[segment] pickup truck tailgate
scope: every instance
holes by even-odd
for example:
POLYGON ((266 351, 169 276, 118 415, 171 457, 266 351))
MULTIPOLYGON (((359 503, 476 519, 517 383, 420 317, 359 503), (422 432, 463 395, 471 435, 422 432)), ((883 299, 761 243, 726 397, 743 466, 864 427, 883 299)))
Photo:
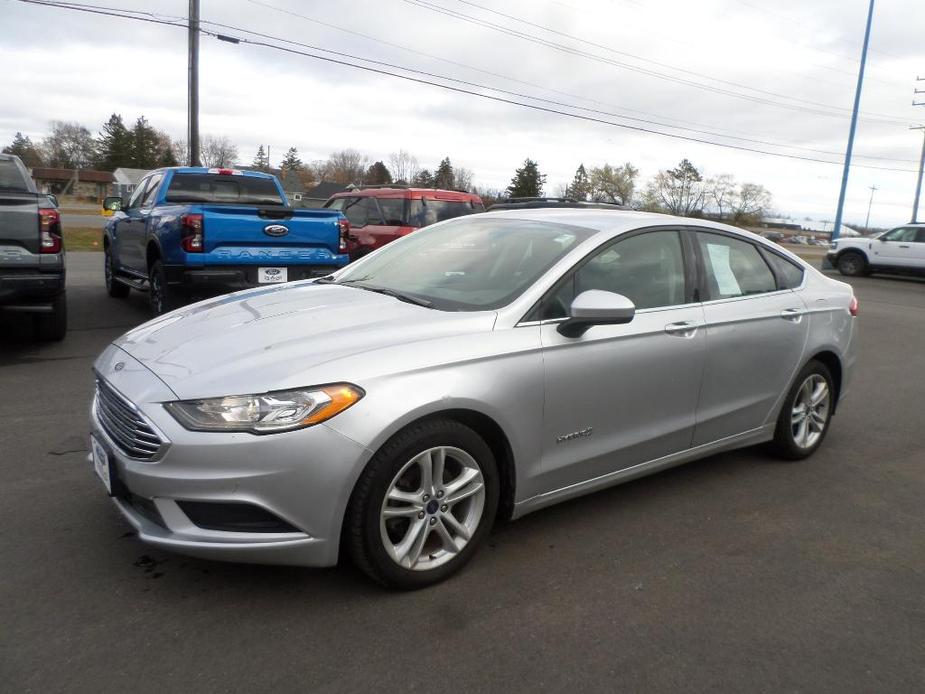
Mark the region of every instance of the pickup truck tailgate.
POLYGON ((35 194, 27 193, 9 193, 0 191, 0 262, 4 255, 17 254, 21 248, 31 253, 39 253, 40 247, 39 220, 37 198, 35 194))
POLYGON ((251 206, 221 205, 203 205, 204 253, 211 254, 227 255, 230 250, 238 248, 261 249, 311 248, 334 255, 339 253, 340 231, 338 223, 340 216, 338 212, 324 209, 258 208, 251 206))

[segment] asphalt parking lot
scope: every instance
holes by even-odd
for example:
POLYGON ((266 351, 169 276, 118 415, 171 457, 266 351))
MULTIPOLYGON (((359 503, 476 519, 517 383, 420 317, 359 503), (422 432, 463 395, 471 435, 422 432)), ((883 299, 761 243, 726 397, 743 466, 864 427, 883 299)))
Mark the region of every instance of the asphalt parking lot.
POLYGON ((42 346, 29 340, 22 320, 0 324, 0 690, 12 692, 193 691, 540 691, 909 692, 925 690, 925 280, 871 277, 852 281, 861 302, 861 351, 855 380, 823 447, 809 462, 784 464, 754 449, 720 455, 543 511, 497 529, 486 548, 460 576, 418 593, 387 593, 347 565, 327 570, 231 565, 184 558, 141 546, 106 498, 86 459, 92 361, 110 340, 148 317, 145 297, 134 292, 128 301, 108 299, 102 284, 101 254, 72 253, 69 258, 70 333, 64 343, 42 346))

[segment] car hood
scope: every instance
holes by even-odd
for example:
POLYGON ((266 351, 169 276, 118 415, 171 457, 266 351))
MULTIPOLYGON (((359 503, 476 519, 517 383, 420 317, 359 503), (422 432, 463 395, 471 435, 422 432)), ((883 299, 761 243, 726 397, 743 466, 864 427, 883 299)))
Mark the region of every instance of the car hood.
POLYGON ((126 333, 114 343, 150 369, 181 398, 195 398, 266 391, 351 380, 350 358, 357 357, 366 362, 377 359, 375 351, 467 333, 492 331, 495 320, 495 312, 444 312, 407 303, 391 297, 352 287, 305 282, 245 291, 194 304, 157 318, 126 333))

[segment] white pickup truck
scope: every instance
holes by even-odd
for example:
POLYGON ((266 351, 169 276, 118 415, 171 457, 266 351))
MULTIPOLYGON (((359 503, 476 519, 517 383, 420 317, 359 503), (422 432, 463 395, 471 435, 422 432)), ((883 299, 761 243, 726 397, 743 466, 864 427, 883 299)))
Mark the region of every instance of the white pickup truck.
POLYGON ((925 274, 925 223, 910 224, 887 231, 875 237, 863 237, 843 238, 837 239, 827 254, 828 260, 845 276, 862 276, 877 272, 913 274, 925 274))

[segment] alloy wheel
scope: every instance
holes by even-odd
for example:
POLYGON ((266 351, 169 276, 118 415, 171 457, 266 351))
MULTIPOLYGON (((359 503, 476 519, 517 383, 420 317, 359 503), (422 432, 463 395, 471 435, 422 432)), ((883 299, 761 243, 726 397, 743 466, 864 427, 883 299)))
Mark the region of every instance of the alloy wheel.
POLYGON ((387 554, 397 564, 405 569, 426 571, 446 563, 463 550, 475 533, 483 514, 486 496, 485 480, 478 462, 464 450, 449 446, 438 446, 417 454, 400 469, 390 484, 380 509, 380 536, 387 554))
POLYGON ((796 445, 803 449, 809 449, 817 443, 823 434, 828 421, 831 399, 829 386, 825 378, 818 374, 810 374, 798 390, 793 402, 791 413, 791 434, 796 445))

